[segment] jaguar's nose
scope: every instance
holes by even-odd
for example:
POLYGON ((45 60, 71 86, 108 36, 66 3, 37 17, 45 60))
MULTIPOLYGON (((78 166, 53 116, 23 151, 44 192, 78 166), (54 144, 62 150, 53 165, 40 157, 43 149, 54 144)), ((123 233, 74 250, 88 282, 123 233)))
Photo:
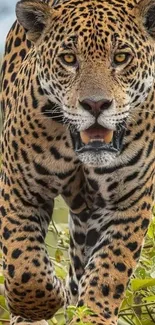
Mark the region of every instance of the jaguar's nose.
POLYGON ((88 98, 85 99, 81 101, 80 100, 80 105, 86 110, 93 114, 93 115, 98 116, 102 111, 107 110, 111 106, 113 101, 112 100, 102 99, 98 101, 93 100, 88 98))

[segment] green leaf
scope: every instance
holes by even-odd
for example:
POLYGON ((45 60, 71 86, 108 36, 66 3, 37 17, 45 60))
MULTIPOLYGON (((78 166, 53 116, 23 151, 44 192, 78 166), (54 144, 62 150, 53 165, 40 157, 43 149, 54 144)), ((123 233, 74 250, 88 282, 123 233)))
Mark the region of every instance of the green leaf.
POLYGON ((0 275, 0 284, 3 284, 4 282, 4 276, 2 275, 0 275))
POLYGON ((133 291, 136 291, 140 289, 150 287, 155 286, 155 279, 151 279, 151 278, 149 279, 135 279, 131 280, 131 287, 133 291))
POLYGON ((57 266, 55 266, 55 270, 57 277, 62 278, 60 279, 65 279, 67 274, 66 268, 64 266, 64 268, 57 266))
POLYGON ((55 253, 55 258, 58 264, 59 263, 60 263, 63 256, 63 253, 58 247, 55 253))
POLYGON ((54 316, 51 321, 53 325, 57 325, 58 323, 56 318, 54 316))
POLYGON ((151 295, 153 296, 149 296, 142 299, 144 300, 142 301, 153 302, 155 303, 155 295, 151 295))

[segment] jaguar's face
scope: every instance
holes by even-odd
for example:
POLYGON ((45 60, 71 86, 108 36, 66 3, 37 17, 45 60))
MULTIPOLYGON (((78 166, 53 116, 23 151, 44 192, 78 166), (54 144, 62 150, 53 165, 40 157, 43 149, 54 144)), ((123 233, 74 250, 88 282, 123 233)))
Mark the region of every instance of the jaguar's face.
MULTIPOLYGON (((154 45, 152 39, 152 7, 147 9, 147 4, 155 1, 141 0, 139 5, 132 1, 127 0, 121 3, 117 0, 110 2, 108 0, 96 1, 89 0, 81 2, 74 0, 67 0, 50 10, 46 5, 47 14, 44 7, 44 21, 41 28, 45 25, 43 34, 37 41, 37 66, 39 79, 42 87, 50 101, 55 104, 55 111, 51 110, 51 115, 62 117, 62 121, 68 125, 71 131, 74 148, 81 161, 89 165, 102 166, 108 166, 114 164, 120 155, 123 144, 123 139, 127 125, 128 118, 146 98, 153 84, 154 76, 154 45)), ((31 1, 27 1, 23 11, 23 15, 31 1)), ((37 10, 36 0, 32 7, 37 10)))

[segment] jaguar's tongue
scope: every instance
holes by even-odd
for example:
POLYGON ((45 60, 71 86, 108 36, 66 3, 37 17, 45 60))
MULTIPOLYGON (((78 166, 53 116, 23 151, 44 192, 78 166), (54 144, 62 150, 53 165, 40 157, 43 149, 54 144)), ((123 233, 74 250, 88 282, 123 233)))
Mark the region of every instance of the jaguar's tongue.
POLYGON ((112 141, 113 137, 113 135, 114 131, 103 127, 101 128, 90 128, 84 131, 81 131, 80 134, 81 139, 83 143, 87 145, 89 143, 95 141, 100 141, 105 143, 108 144, 112 141))

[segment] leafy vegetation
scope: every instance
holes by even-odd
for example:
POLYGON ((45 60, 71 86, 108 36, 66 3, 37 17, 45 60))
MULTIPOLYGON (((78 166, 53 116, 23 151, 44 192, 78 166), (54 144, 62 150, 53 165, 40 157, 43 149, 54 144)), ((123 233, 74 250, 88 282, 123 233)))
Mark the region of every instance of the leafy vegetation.
MULTIPOLYGON (((120 311, 119 325, 155 325, 155 219, 154 217, 149 228, 142 253, 140 261, 127 289, 124 301, 123 302, 120 311)), ((60 198, 58 198, 56 204, 53 220, 50 225, 47 237, 46 242, 50 257, 55 266, 56 274, 63 279, 66 277, 69 262, 68 253, 67 253, 69 245, 69 233, 67 223, 67 219, 68 209, 60 198)), ((9 325, 9 315, 3 294, 3 285, 4 280, 1 267, 0 278, 0 325, 9 325)), ((86 306, 77 308, 70 306, 67 311, 67 316, 69 320, 75 315, 82 319, 83 314, 87 314, 92 313, 86 306)), ((54 318, 49 321, 49 325, 62 325, 66 324, 63 309, 58 312, 54 318)), ((78 325, 84 325, 82 321, 78 325)))

